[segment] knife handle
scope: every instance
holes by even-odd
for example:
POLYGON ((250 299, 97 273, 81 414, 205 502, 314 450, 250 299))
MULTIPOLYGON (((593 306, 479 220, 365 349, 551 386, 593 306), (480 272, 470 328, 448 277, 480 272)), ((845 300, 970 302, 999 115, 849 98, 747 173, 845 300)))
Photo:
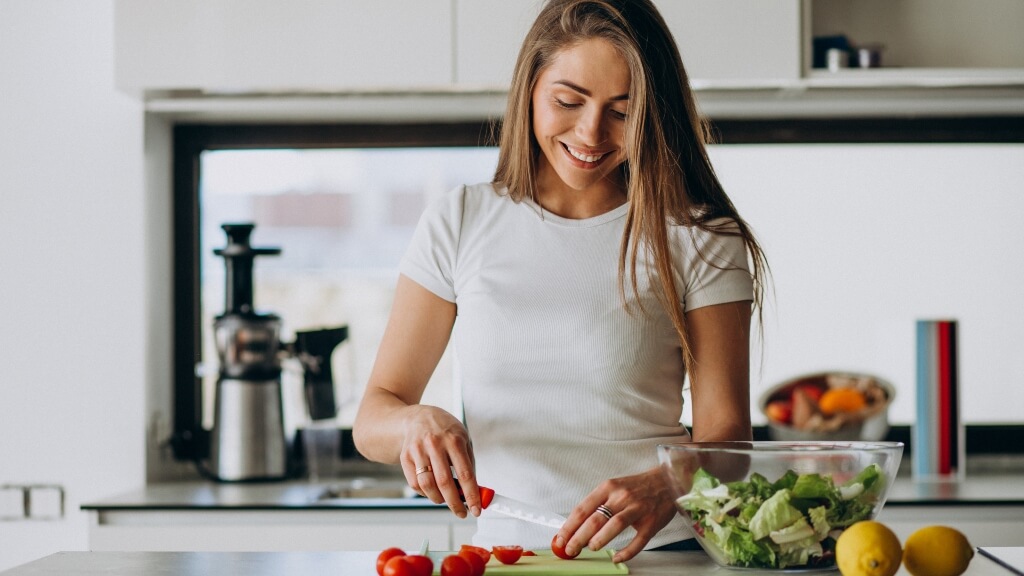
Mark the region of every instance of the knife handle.
MULTIPOLYGON (((478 486, 481 503, 481 507, 485 509, 489 506, 495 494, 494 490, 490 488, 482 486, 478 486)), ((465 495, 460 484, 456 478, 456 486, 459 494, 465 502, 465 495)))

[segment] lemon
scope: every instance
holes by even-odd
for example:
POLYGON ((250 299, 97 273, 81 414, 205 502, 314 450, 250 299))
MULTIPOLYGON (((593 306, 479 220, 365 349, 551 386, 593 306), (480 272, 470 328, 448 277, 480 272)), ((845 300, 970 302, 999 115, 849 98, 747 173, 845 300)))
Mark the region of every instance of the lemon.
POLYGON ((914 576, 958 576, 965 571, 974 555, 974 550, 965 536, 955 529, 946 526, 936 525, 921 528, 914 532, 906 539, 903 560, 905 568, 914 576))
POLYGON ((841 533, 837 541, 835 550, 837 566, 843 576, 893 576, 899 569, 902 556, 902 551, 899 539, 892 530, 880 522, 866 520, 855 523, 841 533))

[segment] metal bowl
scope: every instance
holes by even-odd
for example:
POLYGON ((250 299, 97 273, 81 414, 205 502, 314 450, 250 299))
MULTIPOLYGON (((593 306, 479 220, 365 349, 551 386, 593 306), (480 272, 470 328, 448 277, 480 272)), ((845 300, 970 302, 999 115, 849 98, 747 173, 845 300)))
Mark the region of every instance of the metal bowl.
POLYGON ((876 376, 862 373, 834 371, 807 374, 788 379, 770 388, 761 395, 758 401, 759 410, 766 416, 769 436, 772 440, 783 441, 860 441, 877 442, 886 438, 890 428, 888 417, 888 411, 896 393, 894 386, 886 380, 876 376), (885 400, 870 410, 863 418, 848 420, 837 428, 821 429, 803 429, 777 422, 767 417, 767 406, 773 400, 789 398, 794 388, 804 385, 826 387, 829 379, 871 379, 885 394, 885 400))

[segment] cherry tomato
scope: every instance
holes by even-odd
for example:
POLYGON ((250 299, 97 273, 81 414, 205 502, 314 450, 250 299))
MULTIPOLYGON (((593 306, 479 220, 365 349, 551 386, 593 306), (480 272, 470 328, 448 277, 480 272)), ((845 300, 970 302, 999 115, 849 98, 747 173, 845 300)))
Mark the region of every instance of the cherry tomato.
POLYGON ((471 570, 470 576, 480 576, 484 573, 486 562, 479 553, 471 550, 462 549, 457 555, 465 559, 470 566, 471 570))
POLYGON ((394 556, 387 561, 384 566, 382 576, 418 576, 416 568, 410 561, 408 556, 403 555, 401 556, 394 556))
POLYGON ((523 552, 523 556, 537 556, 537 554, 532 550, 526 550, 523 552))
POLYGON ((579 553, 575 555, 570 555, 566 553, 564 546, 557 546, 557 539, 558 539, 557 535, 552 539, 551 548, 553 553, 558 557, 566 560, 570 560, 576 557, 579 553))
POLYGON ((448 555, 442 561, 440 571, 440 576, 471 576, 472 572, 471 566, 466 558, 458 555, 448 555))
POLYGON ((376 569, 379 576, 383 576, 385 564, 392 558, 398 556, 404 556, 407 554, 401 548, 391 547, 382 551, 378 556, 376 563, 376 569))
POLYGON ((414 576, 431 576, 433 569, 433 560, 428 556, 416 554, 404 557, 411 564, 414 570, 414 576))
POLYGON ((472 552, 478 555, 483 560, 485 564, 489 561, 491 555, 491 551, 485 548, 472 545, 468 544, 463 544, 460 548, 459 552, 472 552))
POLYGON ((509 546, 496 546, 491 549, 493 554, 502 564, 514 564, 522 557, 524 552, 522 547, 517 545, 513 545, 509 546))

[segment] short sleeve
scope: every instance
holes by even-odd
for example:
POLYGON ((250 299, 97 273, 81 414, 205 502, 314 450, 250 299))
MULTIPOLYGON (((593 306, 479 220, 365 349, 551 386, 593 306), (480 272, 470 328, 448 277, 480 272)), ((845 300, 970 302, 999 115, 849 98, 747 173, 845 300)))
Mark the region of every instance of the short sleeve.
POLYGON ((441 298, 450 302, 455 302, 454 278, 462 223, 465 194, 465 186, 460 187, 430 202, 419 220, 411 242, 399 265, 399 272, 441 298))
MULTIPOLYGON (((753 282, 750 272, 746 246, 741 235, 713 232, 693 227, 679 229, 677 240, 683 243, 680 248, 685 255, 681 278, 676 278, 682 288, 683 311, 719 304, 753 300, 753 282)), ((715 227, 721 226, 721 221, 710 223, 715 227)))

